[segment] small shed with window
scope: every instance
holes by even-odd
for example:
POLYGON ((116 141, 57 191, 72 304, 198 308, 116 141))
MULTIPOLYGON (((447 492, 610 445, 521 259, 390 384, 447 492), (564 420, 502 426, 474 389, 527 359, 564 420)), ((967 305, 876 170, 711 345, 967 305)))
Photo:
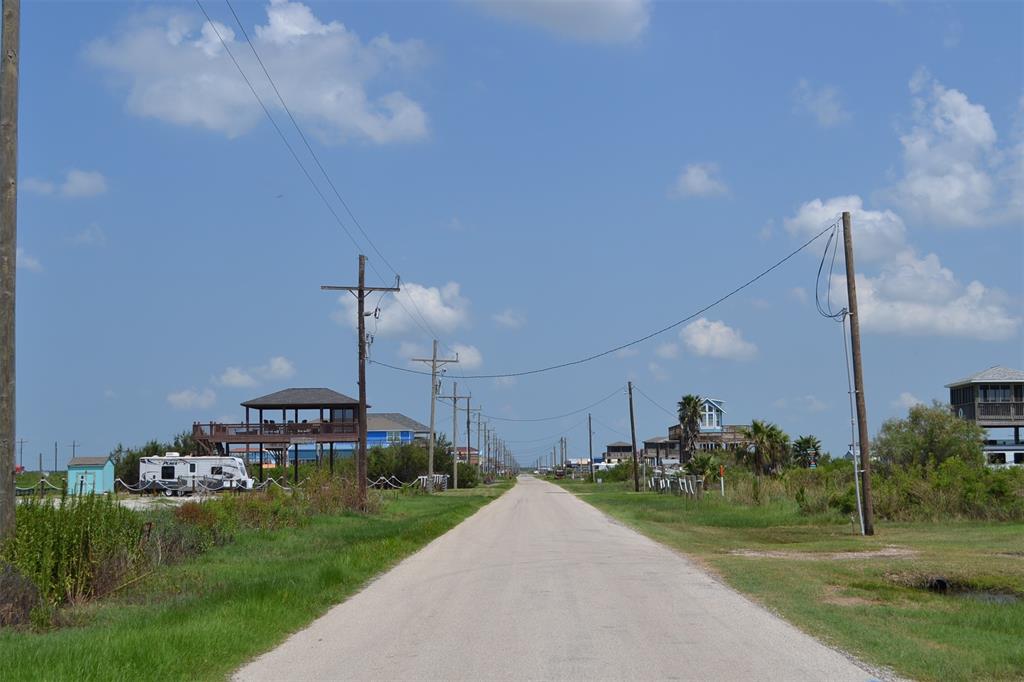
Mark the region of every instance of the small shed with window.
POLYGON ((110 493, 114 492, 114 462, 108 455, 98 457, 76 457, 69 461, 67 475, 67 493, 72 495, 110 493))

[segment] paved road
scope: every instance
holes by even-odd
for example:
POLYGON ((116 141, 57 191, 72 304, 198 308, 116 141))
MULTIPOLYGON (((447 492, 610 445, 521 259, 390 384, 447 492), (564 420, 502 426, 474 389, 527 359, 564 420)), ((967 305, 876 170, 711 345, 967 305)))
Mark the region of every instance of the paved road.
POLYGON ((516 487, 312 624, 235 674, 238 680, 529 680, 668 679, 701 680, 871 680, 873 675, 714 580, 687 559, 621 525, 552 484, 524 476, 516 487))

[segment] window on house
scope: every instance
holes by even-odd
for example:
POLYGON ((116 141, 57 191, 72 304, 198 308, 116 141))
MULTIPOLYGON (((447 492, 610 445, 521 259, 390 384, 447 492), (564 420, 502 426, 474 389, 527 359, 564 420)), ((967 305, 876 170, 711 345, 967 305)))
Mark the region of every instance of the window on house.
POLYGON ((1006 464, 1006 457, 1005 453, 990 453, 988 459, 990 464, 1006 464))
POLYGON ((388 431, 386 437, 388 443, 396 443, 401 442, 401 432, 397 431, 388 431))
POLYGON ((1018 452, 1019 453, 1014 453, 1014 463, 1017 464, 1024 464, 1024 453, 1018 452))

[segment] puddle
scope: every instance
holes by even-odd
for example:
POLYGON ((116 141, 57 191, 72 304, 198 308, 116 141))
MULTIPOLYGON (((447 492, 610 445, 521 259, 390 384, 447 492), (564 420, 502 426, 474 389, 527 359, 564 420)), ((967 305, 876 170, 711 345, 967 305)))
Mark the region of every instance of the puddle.
POLYGON ((927 580, 923 589, 939 594, 992 604, 1005 605, 1019 603, 1022 597, 1015 593, 1006 591, 977 589, 954 582, 942 577, 935 577, 927 580))

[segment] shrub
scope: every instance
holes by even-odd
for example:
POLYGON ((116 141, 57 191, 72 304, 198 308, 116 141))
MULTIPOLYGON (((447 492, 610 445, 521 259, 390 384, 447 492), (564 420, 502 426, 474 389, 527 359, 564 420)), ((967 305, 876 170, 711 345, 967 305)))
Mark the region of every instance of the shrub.
POLYGON ((34 583, 20 572, 13 565, 5 563, 0 566, 0 627, 27 625, 31 619, 32 612, 39 602, 39 591, 34 583))
POLYGON ((139 517, 133 512, 120 506, 109 496, 89 495, 66 498, 59 504, 31 499, 17 507, 17 531, 0 552, 0 560, 9 562, 36 584, 43 600, 53 605, 89 598, 97 592, 97 584, 101 578, 104 587, 118 580, 143 557, 139 546, 139 517))

